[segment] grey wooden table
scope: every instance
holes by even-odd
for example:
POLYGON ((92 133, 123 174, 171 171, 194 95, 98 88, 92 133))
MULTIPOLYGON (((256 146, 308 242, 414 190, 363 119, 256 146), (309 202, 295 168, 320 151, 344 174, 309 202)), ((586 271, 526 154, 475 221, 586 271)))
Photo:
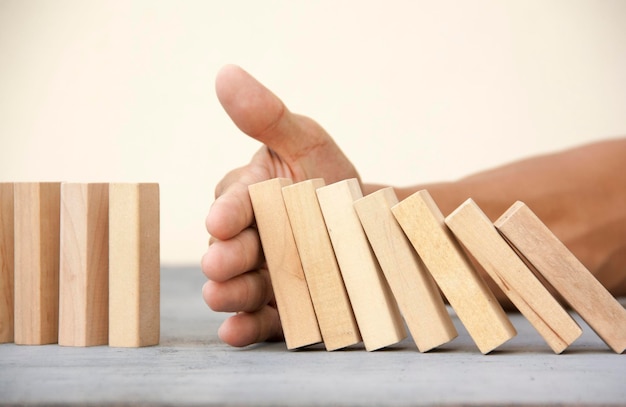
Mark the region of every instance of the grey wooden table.
POLYGON ((320 347, 288 352, 282 343, 261 344, 242 349, 231 348, 221 343, 215 333, 225 316, 211 312, 202 301, 200 292, 204 279, 199 268, 167 268, 162 271, 162 333, 160 346, 137 349, 121 349, 104 346, 89 348, 71 348, 54 345, 32 346, 0 345, 0 405, 64 404, 95 405, 296 405, 366 405, 400 406, 409 405, 626 405, 626 355, 616 355, 580 320, 584 333, 563 355, 555 355, 528 323, 518 313, 510 315, 519 335, 491 354, 482 356, 455 317, 455 323, 461 335, 440 349, 421 355, 410 339, 385 350, 367 353, 360 347, 329 353, 320 347))

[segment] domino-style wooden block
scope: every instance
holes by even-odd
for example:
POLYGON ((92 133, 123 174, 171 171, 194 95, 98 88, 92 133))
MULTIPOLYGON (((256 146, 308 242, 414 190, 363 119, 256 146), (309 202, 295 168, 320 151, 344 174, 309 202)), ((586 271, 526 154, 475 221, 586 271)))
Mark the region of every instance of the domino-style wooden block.
POLYGON ((623 353, 626 348, 626 310, 531 210, 523 202, 517 201, 495 222, 495 226, 520 254, 528 261, 589 325, 611 349, 618 353, 623 353))
POLYGON ((13 342, 14 334, 14 272, 14 206, 13 183, 0 183, 0 343, 4 343, 13 342))
POLYGON ((285 206, 282 194, 282 188, 293 183, 290 179, 283 178, 276 178, 248 186, 249 191, 257 226, 268 268, 287 348, 294 349, 321 342, 322 338, 316 317, 315 312, 285 206))
POLYGON ((381 269, 369 244, 353 205, 355 200, 362 198, 362 193, 357 179, 348 179, 316 189, 318 199, 332 244, 353 309, 366 350, 371 351, 397 343, 406 337, 406 330, 396 302, 381 269))
POLYGON ((343 348, 360 342, 361 338, 358 327, 333 249, 317 198, 316 189, 325 186, 324 179, 313 179, 286 186, 282 188, 283 197, 303 269, 319 326, 326 349, 330 351, 343 348))
POLYGON ((564 350, 582 334, 581 328, 543 285, 498 232, 490 220, 472 199, 468 199, 445 219, 446 223, 460 242, 471 254, 523 315, 527 318, 556 354, 564 350))
POLYGON ((444 223, 444 217, 426 189, 415 193, 392 207, 392 212, 445 296, 481 352, 485 355, 516 335, 516 331, 498 301, 482 279, 474 269, 460 246, 444 223))
POLYGON ((14 285, 14 340, 16 344, 31 345, 40 345, 58 342, 59 278, 59 233, 60 211, 60 183, 15 183, 14 188, 14 285))
POLYGON ((419 351, 425 352, 451 341, 458 335, 436 284, 413 248, 391 211, 391 207, 399 202, 392 187, 382 189, 355 201, 354 207, 399 307, 419 351))
POLYGON ((109 187, 109 345, 115 347, 139 347, 159 344, 160 334, 160 240, 159 185, 155 183, 111 183, 109 187))
POLYGON ((62 183, 61 189, 60 259, 59 310, 59 336, 58 343, 63 346, 86 346, 103 345, 108 343, 108 250, 109 242, 108 207, 109 203, 108 184, 62 183))

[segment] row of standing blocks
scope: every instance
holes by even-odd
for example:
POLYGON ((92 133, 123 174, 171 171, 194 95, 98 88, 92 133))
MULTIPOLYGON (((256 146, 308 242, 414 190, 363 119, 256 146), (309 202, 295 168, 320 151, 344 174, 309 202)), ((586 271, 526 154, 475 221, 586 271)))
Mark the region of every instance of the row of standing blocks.
POLYGON ((34 183, 0 183, 0 343, 13 342, 24 345, 39 345, 56 343, 66 346, 84 346, 105 345, 126 347, 158 345, 160 332, 160 246, 159 187, 156 183, 34 183))
POLYGON ((612 350, 621 354, 626 348, 626 310, 523 202, 515 202, 496 222, 492 222, 471 198, 445 218, 427 190, 420 191, 399 202, 392 188, 385 188, 364 197, 356 178, 327 185, 321 178, 293 184, 290 179, 277 178, 249 186, 250 197, 274 292, 287 347, 293 349, 323 342, 327 350, 341 349, 362 342, 369 352, 404 340, 408 328, 419 351, 424 352, 445 344, 458 335, 441 294, 445 297, 482 353, 488 353, 516 335, 516 330, 491 290, 469 259, 468 252, 545 340, 555 353, 561 353, 583 333, 581 328, 550 290, 556 293, 572 307, 612 350))

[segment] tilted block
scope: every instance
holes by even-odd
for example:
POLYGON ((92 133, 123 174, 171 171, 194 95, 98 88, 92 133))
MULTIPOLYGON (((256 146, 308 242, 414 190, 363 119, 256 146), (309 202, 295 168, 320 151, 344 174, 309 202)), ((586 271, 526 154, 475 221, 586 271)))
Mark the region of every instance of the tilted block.
POLYGON ((560 353, 564 350, 582 334, 582 330, 567 312, 543 285, 497 231, 493 224, 473 200, 469 199, 448 216, 445 221, 456 237, 484 269, 492 279, 517 308, 529 321, 546 341, 555 353, 560 353))
POLYGON ((358 181, 353 178, 319 188, 317 192, 318 199, 335 254, 354 312, 366 350, 371 351, 397 343, 406 337, 406 330, 396 302, 364 232, 353 205, 354 201, 363 197, 358 181))
POLYGON ((136 347, 157 345, 160 338, 160 240, 159 185, 155 183, 111 183, 109 187, 109 345, 116 347, 136 347))
POLYGON ((588 324, 609 347, 617 353, 623 353, 626 348, 626 310, 534 213, 523 202, 517 201, 495 223, 496 227, 513 247, 527 260, 588 324))
POLYGON ((482 353, 488 353, 516 335, 516 331, 498 301, 482 279, 474 269, 460 246, 444 223, 444 217, 427 190, 423 190, 415 193, 392 207, 392 211, 402 228, 452 307, 482 353))
POLYGON ((0 343, 4 343, 13 342, 14 338, 14 206, 13 183, 0 183, 0 343))
POLYGON ((108 238, 109 227, 108 222, 108 184, 62 183, 61 188, 60 263, 59 324, 59 344, 65 346, 90 346, 108 344, 108 247, 109 243, 108 238))
POLYGON ((322 336, 326 349, 330 351, 346 347, 360 342, 361 338, 347 292, 340 272, 317 198, 316 189, 325 186, 324 179, 313 179, 286 186, 282 188, 283 197, 311 297, 322 336))
POLYGON ((60 183, 15 183, 14 188, 14 228, 15 238, 14 242, 15 264, 14 272, 15 296, 14 334, 16 344, 37 345, 56 343, 58 342, 59 279, 59 233, 60 211, 60 183))
POLYGON ((293 184, 291 180, 284 178, 276 178, 248 186, 249 192, 264 254, 267 264, 286 343, 287 349, 293 349, 321 342, 322 338, 302 266, 283 199, 282 192, 282 187, 293 184))

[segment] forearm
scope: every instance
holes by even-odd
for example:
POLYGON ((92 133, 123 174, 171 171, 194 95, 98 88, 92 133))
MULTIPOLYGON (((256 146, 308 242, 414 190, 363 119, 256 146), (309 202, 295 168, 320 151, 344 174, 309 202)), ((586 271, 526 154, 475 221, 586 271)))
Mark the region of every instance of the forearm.
MULTIPOLYGON (((626 139, 600 142, 553 154, 535 157, 479 173, 454 182, 422 185, 395 189, 400 200, 418 190, 427 188, 444 214, 448 214, 471 196, 492 220, 496 219, 516 200, 524 201, 555 234, 590 270, 614 295, 626 295, 626 139)), ((364 186, 365 190, 372 190, 377 186, 364 186)))

